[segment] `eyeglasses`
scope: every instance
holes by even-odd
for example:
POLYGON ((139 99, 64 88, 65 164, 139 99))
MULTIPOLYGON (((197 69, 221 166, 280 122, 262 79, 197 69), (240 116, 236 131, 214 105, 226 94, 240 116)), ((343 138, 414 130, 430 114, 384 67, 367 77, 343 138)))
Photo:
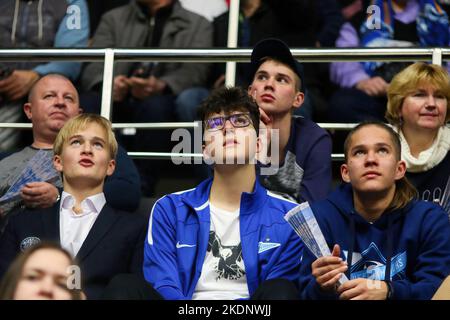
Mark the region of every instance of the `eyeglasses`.
POLYGON ((205 120, 205 122, 206 130, 211 131, 215 131, 222 130, 224 127, 227 120, 229 120, 233 127, 238 128, 246 127, 253 123, 252 122, 252 121, 247 113, 240 113, 236 114, 232 114, 227 116, 221 116, 212 118, 205 120))

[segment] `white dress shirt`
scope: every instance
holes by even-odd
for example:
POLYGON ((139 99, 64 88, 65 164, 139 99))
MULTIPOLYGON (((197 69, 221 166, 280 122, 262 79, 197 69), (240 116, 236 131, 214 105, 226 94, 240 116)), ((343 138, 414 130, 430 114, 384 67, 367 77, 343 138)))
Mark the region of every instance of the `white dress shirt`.
POLYGON ((103 192, 89 197, 83 200, 81 203, 82 212, 78 214, 74 212, 73 208, 75 204, 75 198, 70 194, 64 191, 63 192, 61 197, 60 212, 60 234, 61 246, 70 252, 75 257, 89 233, 103 207, 107 203, 103 192))

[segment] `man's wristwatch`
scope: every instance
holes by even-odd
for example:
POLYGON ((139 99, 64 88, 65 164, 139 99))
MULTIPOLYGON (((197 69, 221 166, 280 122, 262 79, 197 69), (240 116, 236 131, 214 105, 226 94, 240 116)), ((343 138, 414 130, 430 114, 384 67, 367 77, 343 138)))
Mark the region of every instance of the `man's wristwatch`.
POLYGON ((56 203, 60 200, 61 196, 59 192, 55 200, 55 204, 56 203))

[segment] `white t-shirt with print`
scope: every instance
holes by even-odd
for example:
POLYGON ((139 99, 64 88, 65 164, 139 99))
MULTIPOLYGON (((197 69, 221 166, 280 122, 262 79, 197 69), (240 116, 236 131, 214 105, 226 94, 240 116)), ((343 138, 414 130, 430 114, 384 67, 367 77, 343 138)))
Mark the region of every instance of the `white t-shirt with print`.
POLYGON ((249 295, 244 264, 243 259, 240 232, 239 209, 233 212, 220 209, 210 203, 211 223, 208 247, 201 274, 193 295, 193 300, 229 300, 249 298, 249 295))

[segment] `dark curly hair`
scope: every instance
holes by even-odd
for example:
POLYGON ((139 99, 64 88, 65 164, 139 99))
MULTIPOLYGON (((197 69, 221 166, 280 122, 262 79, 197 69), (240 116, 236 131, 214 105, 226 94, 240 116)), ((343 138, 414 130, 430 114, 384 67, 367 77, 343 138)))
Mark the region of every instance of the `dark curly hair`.
POLYGON ((203 123, 212 114, 223 112, 228 115, 236 111, 248 112, 252 121, 254 127, 258 136, 259 130, 259 123, 260 115, 259 108, 255 101, 250 97, 246 91, 238 87, 224 87, 213 91, 209 97, 201 104, 199 111, 199 116, 203 123))

